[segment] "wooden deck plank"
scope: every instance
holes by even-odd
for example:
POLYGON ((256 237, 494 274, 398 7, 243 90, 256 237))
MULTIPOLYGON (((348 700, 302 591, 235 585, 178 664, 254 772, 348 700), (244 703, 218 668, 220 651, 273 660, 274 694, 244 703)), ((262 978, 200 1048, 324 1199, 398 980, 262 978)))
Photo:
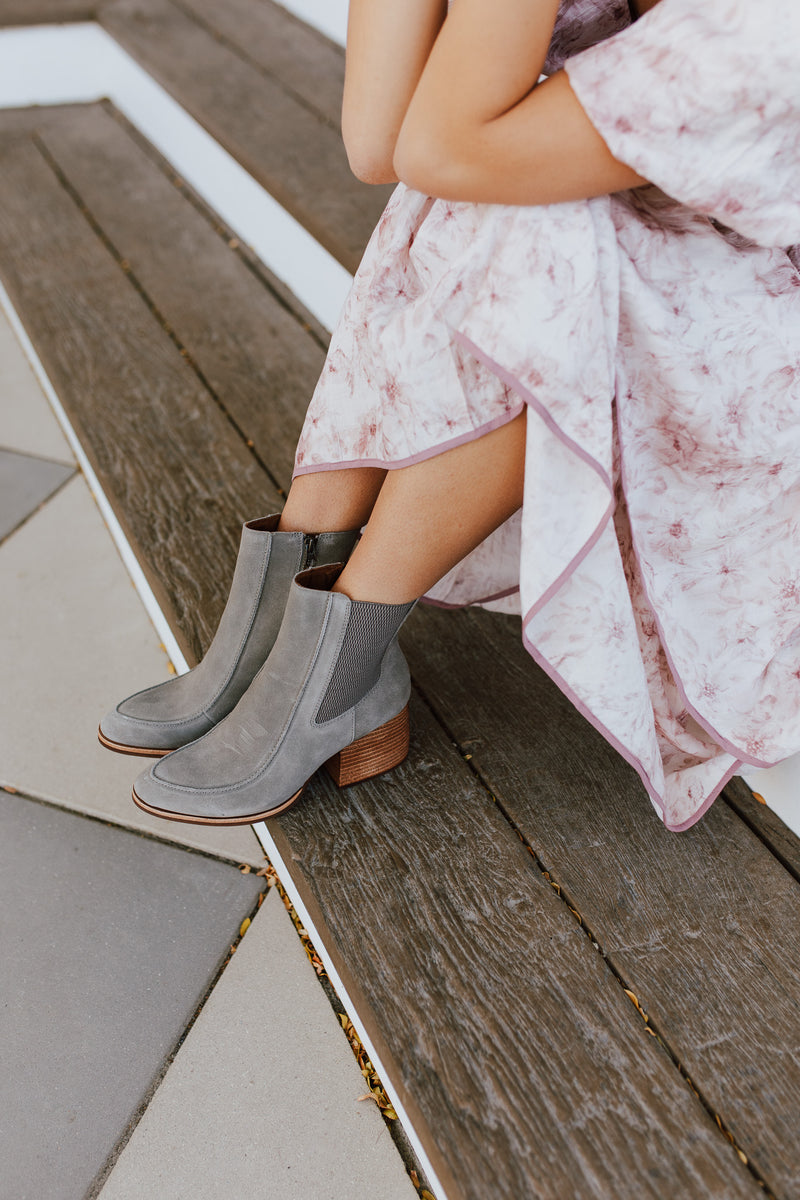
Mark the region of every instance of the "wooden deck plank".
POLYGON ((167 0, 113 0, 102 8, 100 22, 247 170, 347 268, 354 271, 390 190, 367 187, 350 173, 340 134, 307 108, 277 80, 251 65, 167 0))
POLYGON ((0 0, 0 27, 53 23, 86 21, 94 18, 101 0, 0 0))
POLYGON ((444 723, 572 905, 691 1078, 777 1196, 800 1193, 800 929, 800 887, 766 847, 724 802, 717 803, 693 830, 675 835, 662 828, 635 774, 532 663, 520 642, 518 621, 480 612, 448 613, 431 609, 414 615, 407 632, 412 672, 444 723))
POLYGON ((114 497, 124 527, 133 544, 149 546, 146 568, 152 586, 190 654, 197 655, 207 643, 224 604, 226 586, 238 544, 238 530, 230 515, 268 510, 279 501, 266 476, 174 344, 29 139, 0 137, 0 260, 4 282, 40 353, 45 367, 74 424, 104 488, 114 497), (186 561, 185 547, 194 545, 197 562, 186 561))
POLYGON ((369 1030, 420 1127, 435 1131, 437 1168, 449 1167, 448 1196, 504 1200, 665 1196, 730 1196, 729 1188, 764 1194, 724 1140, 707 1139, 718 1128, 680 1078, 565 905, 546 881, 496 806, 447 744, 424 706, 413 705, 413 751, 407 763, 389 776, 340 793, 325 779, 316 780, 307 800, 270 826, 328 948, 361 1012, 370 1014, 369 1030))
POLYGON ((340 127, 344 74, 344 50, 318 31, 300 21, 284 8, 268 0, 227 0, 223 5, 217 0, 174 0, 177 6, 188 13, 230 44, 238 54, 273 77, 338 132, 340 127))
MULTIPOLYGON (((644 1025, 606 965, 436 722, 417 704, 413 758, 394 775, 339 794, 328 782, 315 781, 304 803, 273 826, 297 885, 393 1077, 453 1200, 525 1200, 529 1197, 662 1197, 673 1192, 736 1200, 762 1193, 644 1025)), ((227 577, 240 516, 257 510, 265 479, 152 312, 99 235, 95 214, 81 212, 42 154, 27 138, 0 138, 0 260, 6 284, 114 503, 187 645, 204 645, 220 607, 219 580, 227 577)))
POLYGON ((303 324, 249 268, 241 253, 215 230, 212 215, 204 217, 172 183, 172 172, 160 170, 120 124, 98 104, 60 115, 32 112, 9 119, 38 129, 40 139, 142 288, 183 348, 191 346, 191 356, 218 399, 284 489, 289 487, 295 447, 305 411, 324 360, 324 349, 303 324))
POLYGON ((800 839, 770 808, 756 800, 752 791, 741 778, 733 778, 724 791, 724 797, 727 802, 766 845, 796 880, 800 881, 800 839))

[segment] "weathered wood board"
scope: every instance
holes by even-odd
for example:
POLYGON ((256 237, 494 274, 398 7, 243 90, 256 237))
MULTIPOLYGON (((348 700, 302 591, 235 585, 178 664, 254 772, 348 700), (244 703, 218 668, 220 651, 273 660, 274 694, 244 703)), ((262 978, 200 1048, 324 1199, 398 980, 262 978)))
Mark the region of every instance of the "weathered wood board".
MULTIPOLYGON (((761 1195, 761 1189, 627 998, 616 974, 552 886, 438 720, 418 701, 411 759, 394 774, 342 793, 316 779, 302 804, 272 825, 293 877, 453 1200, 680 1195, 731 1198, 761 1195)), ((0 272, 110 497, 184 643, 196 652, 206 644, 221 605, 241 518, 277 501, 267 475, 223 406, 222 397, 240 389, 253 349, 223 323, 215 356, 203 360, 218 373, 213 389, 198 365, 213 326, 216 297, 206 292, 210 311, 205 317, 163 281, 144 250, 147 240, 162 248, 152 205, 164 201, 174 239, 181 225, 157 163, 149 163, 158 180, 146 183, 147 166, 130 153, 126 131, 96 108, 68 126, 42 123, 36 141, 23 133, 0 135, 0 272), (137 234, 135 204, 115 216, 119 188, 107 177, 113 204, 90 192, 90 175, 106 151, 119 172, 135 167, 131 185, 141 204, 137 234), (187 321, 179 339, 159 305, 187 321), (124 258, 114 238, 127 239, 133 258, 124 258)), ((453 694, 474 677, 474 662, 459 643, 457 615, 447 631, 412 629, 410 645, 432 661, 448 647, 462 667, 453 694)), ((189 265, 205 238, 192 206, 185 246, 187 289, 198 285, 189 265)), ((208 226, 224 253, 220 265, 230 297, 237 288, 229 249, 208 226)), ((583 831, 562 814, 562 836, 582 852, 583 831)), ((528 731, 516 713, 517 751, 525 751, 528 731)), ((617 777, 623 814, 635 801, 617 777)))
POLYGON ((278 79, 253 65, 168 0, 111 0, 100 11, 101 23, 240 163, 347 268, 354 271, 389 193, 387 189, 362 185, 350 172, 339 132, 315 113, 278 79))
POLYGON ((582 919, 616 973, 631 991, 711 1109, 718 1114, 761 1176, 778 1195, 800 1194, 800 933, 800 886, 757 836, 720 800, 693 830, 676 835, 664 830, 635 774, 531 661, 520 643, 518 620, 474 611, 455 614, 429 608, 409 621, 407 644, 414 676, 434 709, 519 832, 582 919))
POLYGON ((16 307, 22 312, 52 382, 67 409, 104 488, 114 497, 124 528, 135 545, 148 547, 145 564, 149 579, 190 654, 197 656, 210 637, 222 608, 238 542, 238 522, 231 517, 270 509, 279 501, 273 485, 126 272, 97 235, 90 221, 32 141, 0 136, 0 261, 3 279, 16 307), (185 561, 184 546, 193 544, 205 566, 185 561))
POLYGON ((800 838, 765 804, 756 800, 752 791, 742 779, 734 778, 725 789, 724 798, 731 807, 770 849, 775 856, 794 877, 800 883, 800 838))
POLYGON ((271 76, 338 132, 340 124, 344 76, 344 51, 316 30, 300 21, 284 8, 268 0, 227 0, 223 5, 216 0, 179 0, 180 6, 216 36, 228 42, 240 55, 271 76))
POLYGON ((325 359, 323 349, 300 316, 260 279, 208 210, 188 203, 164 160, 150 158, 122 124, 100 105, 89 105, 45 122, 35 110, 6 120, 33 126, 46 150, 99 225, 133 280, 145 291, 153 308, 191 359, 218 402, 283 489, 289 486, 295 446, 306 407, 325 359))
POLYGON ((725 1139, 710 1144, 696 1117, 702 1111, 712 1132, 716 1125, 675 1069, 564 902, 546 880, 496 805, 448 744, 430 713, 419 702, 412 707, 414 734, 410 760, 389 776, 340 793, 320 777, 305 803, 270 825, 295 878, 361 1012, 370 1014, 369 1029, 419 1126, 435 1130, 438 1153, 433 1157, 451 1197, 521 1199, 529 1197, 665 1197, 677 1185, 679 1195, 727 1195, 731 1186, 761 1194, 755 1179, 723 1165, 743 1166, 725 1139), (723 1150, 706 1162, 713 1145, 723 1150), (641 1094, 633 1079, 646 1079, 641 1094), (668 1074, 675 1086, 664 1091, 668 1074))

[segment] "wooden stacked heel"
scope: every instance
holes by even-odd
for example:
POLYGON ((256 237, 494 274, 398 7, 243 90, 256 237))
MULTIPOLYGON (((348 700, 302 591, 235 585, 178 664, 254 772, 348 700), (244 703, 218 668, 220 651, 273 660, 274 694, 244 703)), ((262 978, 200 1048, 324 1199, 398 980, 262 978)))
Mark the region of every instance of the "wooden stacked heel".
POLYGON ((324 766, 338 787, 346 787, 383 773, 399 765, 408 755, 410 739, 409 711, 407 705, 396 717, 348 746, 327 761, 324 766))

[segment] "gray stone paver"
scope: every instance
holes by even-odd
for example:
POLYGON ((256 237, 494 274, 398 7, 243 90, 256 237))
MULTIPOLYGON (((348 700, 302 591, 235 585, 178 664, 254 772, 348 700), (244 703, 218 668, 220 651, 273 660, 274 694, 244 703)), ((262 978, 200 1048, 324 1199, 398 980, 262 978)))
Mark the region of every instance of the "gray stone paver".
POLYGON ((4 313, 0 309, 0 446, 10 449, 70 464, 74 463, 73 455, 34 373, 4 313))
POLYGON ((74 473, 74 467, 0 448, 0 542, 34 511, 74 473))
POLYGON ((263 852, 250 827, 217 829, 165 821, 140 811, 131 801, 131 786, 137 774, 150 761, 111 753, 97 743, 96 728, 105 710, 129 693, 168 677, 167 659, 82 477, 77 476, 0 546, 0 656, 6 681, 13 679, 13 687, 0 687, 0 782, 32 794, 242 862, 263 863, 263 852))
POLYGON ((100 1193, 100 1200, 216 1200, 233 1194, 267 1200, 412 1200, 417 1196, 373 1101, 358 1101, 366 1089, 345 1037, 337 1024, 277 893, 270 892, 100 1193))
POLYGON ((79 1200, 105 1162, 197 1008, 224 959, 244 917, 252 910, 261 881, 241 874, 234 866, 8 793, 0 797, 0 941, 2 948, 0 1051, 0 1171, 3 1200, 79 1200))

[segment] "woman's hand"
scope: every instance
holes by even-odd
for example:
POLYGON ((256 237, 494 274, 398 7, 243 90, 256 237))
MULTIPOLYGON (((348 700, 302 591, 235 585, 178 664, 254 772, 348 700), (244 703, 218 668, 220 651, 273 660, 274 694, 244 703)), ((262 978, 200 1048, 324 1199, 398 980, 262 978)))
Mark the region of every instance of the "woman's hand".
POLYGON ((400 180, 424 193, 447 199, 527 205, 582 199, 643 184, 643 179, 613 156, 585 114, 562 71, 538 85, 558 10, 558 0, 458 0, 431 52, 405 116, 395 150, 394 167, 400 180))
POLYGON ((358 177, 369 183, 396 182, 393 161, 397 138, 409 104, 447 11, 447 0, 350 0, 342 129, 351 168, 358 177))

